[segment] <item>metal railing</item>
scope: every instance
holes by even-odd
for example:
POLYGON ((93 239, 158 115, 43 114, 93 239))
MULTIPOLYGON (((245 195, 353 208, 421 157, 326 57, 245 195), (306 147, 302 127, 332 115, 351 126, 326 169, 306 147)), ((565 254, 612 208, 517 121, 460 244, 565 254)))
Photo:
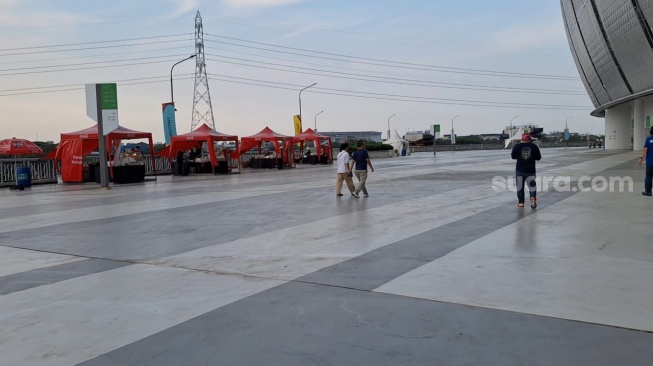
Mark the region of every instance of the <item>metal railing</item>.
POLYGON ((57 182, 54 161, 48 160, 40 160, 37 158, 20 158, 18 159, 0 159, 0 186, 14 185, 16 181, 16 167, 28 166, 30 169, 32 177, 32 182, 38 183, 57 182))
MULTIPOLYGON (((0 186, 10 186, 15 184, 16 180, 16 167, 29 166, 32 177, 32 183, 36 184, 43 183, 57 183, 57 175, 56 164, 58 163, 53 160, 43 160, 36 158, 18 158, 16 159, 0 159, 0 186)), ((157 174, 169 174, 173 171, 171 165, 168 159, 164 157, 156 157, 155 160, 157 174)), ((153 175, 152 162, 150 157, 147 154, 144 158, 146 175, 153 175)), ((84 160, 85 167, 100 160, 96 158, 91 157, 84 160)))

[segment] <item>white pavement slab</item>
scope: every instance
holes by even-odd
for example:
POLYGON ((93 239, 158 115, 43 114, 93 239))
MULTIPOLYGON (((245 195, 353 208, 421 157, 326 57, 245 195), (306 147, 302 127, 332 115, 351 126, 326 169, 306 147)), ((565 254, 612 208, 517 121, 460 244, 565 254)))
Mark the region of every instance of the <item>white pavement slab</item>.
POLYGON ((651 208, 651 201, 638 193, 604 193, 590 192, 577 194, 550 207, 471 243, 439 259, 395 279, 375 290, 380 292, 561 318, 649 331, 653 331, 653 234, 650 228, 650 217, 643 217, 640 213, 651 208))
POLYGON ((70 366, 98 356, 240 299, 280 284, 273 280, 253 279, 145 265, 134 265, 1 296, 0 308, 0 365, 56 366, 70 366))
POLYGON ((46 253, 29 250, 0 246, 0 277, 22 272, 68 263, 84 259, 84 258, 58 254, 46 253))

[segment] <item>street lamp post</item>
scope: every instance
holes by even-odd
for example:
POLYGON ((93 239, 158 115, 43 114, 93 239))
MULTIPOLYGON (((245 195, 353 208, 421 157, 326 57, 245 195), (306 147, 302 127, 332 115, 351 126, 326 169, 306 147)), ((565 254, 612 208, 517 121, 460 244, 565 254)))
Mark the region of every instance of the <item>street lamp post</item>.
POLYGON ((394 114, 389 117, 388 118, 388 124, 387 137, 388 139, 392 138, 390 136, 390 119, 395 116, 397 115, 395 114, 394 114))
POLYGON ((455 145, 454 128, 454 122, 455 118, 459 117, 459 115, 456 115, 456 116, 452 118, 451 139, 451 141, 452 145, 455 145))
MULTIPOLYGON (((568 134, 569 134, 568 127, 568 120, 574 117, 572 116, 571 116, 567 118, 565 122, 565 135, 568 134)), ((566 135, 565 138, 566 136, 565 142, 566 140, 566 147, 570 146, 569 145, 568 140, 569 142, 569 138, 566 135)))
POLYGON ((317 116, 325 111, 321 111, 317 113, 314 118, 314 131, 317 132, 316 121, 317 116))
POLYGON ((171 101, 174 106, 174 102, 173 83, 173 70, 175 66, 183 62, 192 58, 194 58, 197 56, 194 54, 172 65, 170 72, 170 81, 171 97, 171 101))
POLYGON ((299 116, 300 122, 302 122, 303 124, 302 117, 302 110, 301 95, 302 91, 303 91, 318 84, 316 83, 314 83, 310 85, 305 87, 299 91, 299 116))

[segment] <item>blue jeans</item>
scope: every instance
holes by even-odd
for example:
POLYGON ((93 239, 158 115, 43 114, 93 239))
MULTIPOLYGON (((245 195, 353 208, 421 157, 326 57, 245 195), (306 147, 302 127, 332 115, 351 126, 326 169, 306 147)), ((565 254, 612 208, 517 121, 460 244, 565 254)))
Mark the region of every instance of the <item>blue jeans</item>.
POLYGON ((646 166, 645 188, 645 191, 651 193, 652 188, 653 172, 653 166, 646 166))
POLYGON ((536 196, 536 177, 534 173, 524 173, 516 172, 516 182, 518 201, 520 203, 524 203, 525 199, 525 194, 524 192, 525 184, 528 183, 529 189, 529 196, 535 198, 536 196))

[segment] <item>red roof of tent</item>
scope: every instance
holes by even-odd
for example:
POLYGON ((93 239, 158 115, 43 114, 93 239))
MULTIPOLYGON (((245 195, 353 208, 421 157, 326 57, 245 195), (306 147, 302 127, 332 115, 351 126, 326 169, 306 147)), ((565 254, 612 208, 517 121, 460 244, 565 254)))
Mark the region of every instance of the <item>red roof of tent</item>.
POLYGON ((284 140, 285 140, 293 137, 290 136, 279 134, 272 130, 268 127, 266 127, 258 133, 254 135, 248 136, 242 138, 243 140, 248 139, 252 139, 258 141, 284 140))
POLYGON ((203 124, 193 131, 185 134, 174 136, 171 139, 171 141, 192 141, 190 140, 206 141, 210 137, 215 141, 238 141, 238 136, 234 135, 229 135, 218 132, 214 130, 207 125, 203 124))
MULTIPOLYGON (((132 130, 124 127, 120 125, 118 128, 108 134, 108 138, 121 139, 130 139, 151 138, 152 134, 148 132, 144 132, 132 130)), ((67 133, 61 133, 61 140, 78 139, 83 139, 98 140, 98 128, 97 124, 93 126, 79 131, 67 133)))
POLYGON ((316 146, 316 154, 321 155, 323 151, 327 154, 329 164, 332 163, 331 151, 332 147, 332 140, 330 136, 320 135, 310 128, 308 128, 302 133, 293 137, 293 142, 303 144, 307 141, 314 141, 316 146), (319 141, 328 141, 327 149, 323 149, 319 141))
POLYGON ((278 141, 283 141, 285 145, 287 143, 292 142, 293 137, 285 135, 279 134, 272 130, 268 127, 266 127, 258 133, 247 137, 242 137, 239 151, 240 153, 248 151, 257 146, 264 141, 269 141, 273 142, 276 150, 278 150, 278 141))
POLYGON ((171 139, 171 144, 155 155, 167 157, 170 159, 180 151, 200 146, 197 144, 205 141, 210 143, 208 145, 209 151, 209 155, 213 166, 217 166, 218 162, 214 150, 212 142, 217 141, 236 141, 236 148, 239 144, 237 135, 229 135, 218 132, 212 129, 208 125, 204 124, 195 130, 185 134, 174 136, 171 139))
POLYGON ((319 134, 310 128, 309 128, 300 134, 293 137, 293 141, 295 142, 299 142, 307 140, 313 140, 317 139, 322 140, 330 140, 331 138, 330 136, 322 135, 319 134))

